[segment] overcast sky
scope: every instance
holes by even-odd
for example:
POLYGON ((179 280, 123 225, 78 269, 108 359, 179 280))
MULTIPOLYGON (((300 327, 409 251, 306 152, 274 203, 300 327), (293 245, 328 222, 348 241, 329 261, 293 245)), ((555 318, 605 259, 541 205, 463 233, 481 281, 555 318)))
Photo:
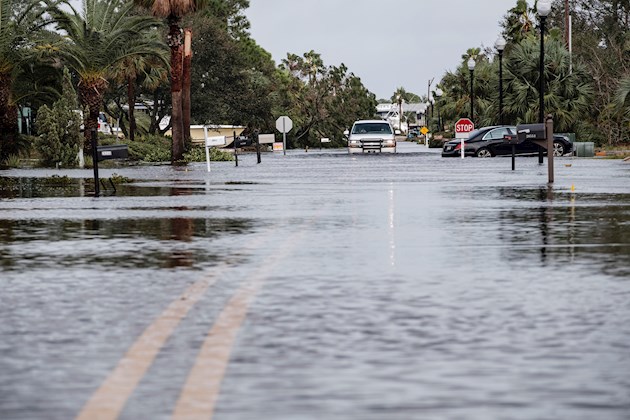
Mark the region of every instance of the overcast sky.
POLYGON ((251 34, 261 47, 270 52, 278 64, 289 52, 300 55, 311 50, 320 53, 326 65, 346 64, 349 70, 361 78, 365 86, 380 98, 390 98, 397 87, 402 86, 408 91, 426 95, 428 80, 434 78, 436 84, 447 70, 455 70, 467 48, 492 46, 500 33, 500 21, 510 8, 516 6, 516 0, 269 0, 250 0, 250 7, 246 12, 251 24, 251 34))

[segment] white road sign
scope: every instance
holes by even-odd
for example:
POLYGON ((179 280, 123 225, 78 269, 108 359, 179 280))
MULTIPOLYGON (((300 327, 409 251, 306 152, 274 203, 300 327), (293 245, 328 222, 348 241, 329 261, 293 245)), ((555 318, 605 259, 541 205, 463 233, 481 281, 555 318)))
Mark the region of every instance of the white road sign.
POLYGON ((226 144, 226 137, 224 136, 214 136, 210 137, 206 137, 206 147, 217 146, 221 146, 226 144))
POLYGON ((291 131, 293 127, 293 123, 291 119, 287 116, 282 116, 277 119, 276 123, 276 127, 279 132, 285 134, 291 131))
POLYGON ((273 134, 260 134, 259 137, 259 143, 262 144, 273 144, 275 141, 275 135, 273 134))

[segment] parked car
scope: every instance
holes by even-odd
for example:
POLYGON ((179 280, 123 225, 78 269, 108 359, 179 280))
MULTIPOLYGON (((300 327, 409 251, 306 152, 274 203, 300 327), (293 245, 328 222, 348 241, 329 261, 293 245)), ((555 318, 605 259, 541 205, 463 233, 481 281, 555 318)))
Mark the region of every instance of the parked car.
MULTIPOLYGON (((554 156, 559 157, 573 152, 573 144, 567 136, 557 134, 553 134, 553 148, 554 156)), ((517 153, 519 153, 519 147, 528 149, 524 153, 539 153, 536 145, 528 141, 517 145, 517 153)), ((516 136, 516 134, 505 135, 504 139, 507 141, 513 141, 516 136)), ((511 155, 511 145, 509 153, 511 155)))
POLYGON ((348 150, 350 154, 357 153, 396 153, 396 140, 395 135, 397 134, 388 121, 382 120, 361 120, 355 122, 351 130, 343 133, 348 139, 348 150))
MULTIPOLYGON (((465 156, 486 157, 491 157, 505 155, 511 155, 512 151, 512 146, 508 141, 516 136, 516 126, 490 126, 478 129, 472 132, 467 140, 465 140, 465 156)), ((554 135, 554 156, 562 156, 573 151, 573 146, 568 137, 560 135, 554 135)), ((453 140, 444 144, 442 153, 442 157, 457 157, 461 156, 461 140, 453 140)), ((526 141, 516 146, 516 153, 520 155, 534 154, 538 154, 538 146, 530 141, 526 141)))
POLYGON ((98 131, 105 134, 111 135, 112 131, 111 127, 107 121, 107 119, 105 113, 101 112, 98 117, 98 131))

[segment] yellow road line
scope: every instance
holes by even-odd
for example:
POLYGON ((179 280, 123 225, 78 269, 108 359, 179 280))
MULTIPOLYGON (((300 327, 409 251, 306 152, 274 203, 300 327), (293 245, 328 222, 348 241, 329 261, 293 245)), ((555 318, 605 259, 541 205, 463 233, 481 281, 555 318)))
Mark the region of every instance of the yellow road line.
MULTIPOLYGON (((188 287, 182 295, 170 304, 167 308, 143 333, 135 342, 118 364, 82 409, 76 420, 110 420, 117 419, 129 398, 150 367, 159 352, 179 324, 192 308, 201 298, 208 288, 215 283, 220 275, 227 270, 228 265, 224 263, 213 269, 211 273, 188 287)), ((248 244, 245 248, 251 250, 260 246, 267 238, 260 236, 248 244)))
POLYGON ((207 277, 193 284, 176 300, 172 302, 159 318, 154 321, 135 342, 108 377, 85 405, 76 420, 106 420, 118 418, 125 404, 165 343, 182 320, 210 286, 216 282, 217 276, 227 269, 227 265, 221 265, 217 271, 213 272, 213 278, 207 277))
POLYGON ((229 302, 210 331, 197 357, 195 364, 190 373, 173 414, 173 419, 198 419, 211 417, 219 394, 221 384, 229 362, 231 350, 238 331, 245 319, 250 305, 262 282, 258 281, 249 283, 241 287, 229 302))
POLYGON ((273 259, 263 266, 254 278, 240 288, 228 303, 211 329, 197 357, 195 364, 191 370, 183 389, 172 416, 172 420, 185 420, 208 419, 212 418, 220 391, 221 384, 228 366, 231 355, 231 351, 238 332, 246 317, 250 304, 262 286, 264 279, 268 278, 275 266, 285 258, 303 233, 298 233, 290 237, 279 252, 275 253, 273 259))

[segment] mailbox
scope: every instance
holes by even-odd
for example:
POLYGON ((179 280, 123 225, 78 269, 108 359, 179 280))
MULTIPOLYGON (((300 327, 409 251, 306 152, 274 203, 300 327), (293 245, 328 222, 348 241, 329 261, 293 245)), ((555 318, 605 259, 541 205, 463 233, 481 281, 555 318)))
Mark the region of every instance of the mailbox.
POLYGON ((252 139, 247 137, 240 136, 236 138, 236 147, 247 147, 252 145, 252 139))
POLYGON ((517 133, 518 143, 521 143, 527 140, 534 141, 546 141, 546 135, 545 124, 525 124, 523 125, 518 125, 516 129, 517 133))
POLYGON ((523 142, 521 141, 520 141, 518 136, 515 134, 507 134, 503 136, 504 143, 512 145, 517 145, 523 142))
POLYGON ((97 146, 97 153, 98 161, 117 159, 124 159, 128 158, 128 145, 110 145, 106 146, 97 146))

